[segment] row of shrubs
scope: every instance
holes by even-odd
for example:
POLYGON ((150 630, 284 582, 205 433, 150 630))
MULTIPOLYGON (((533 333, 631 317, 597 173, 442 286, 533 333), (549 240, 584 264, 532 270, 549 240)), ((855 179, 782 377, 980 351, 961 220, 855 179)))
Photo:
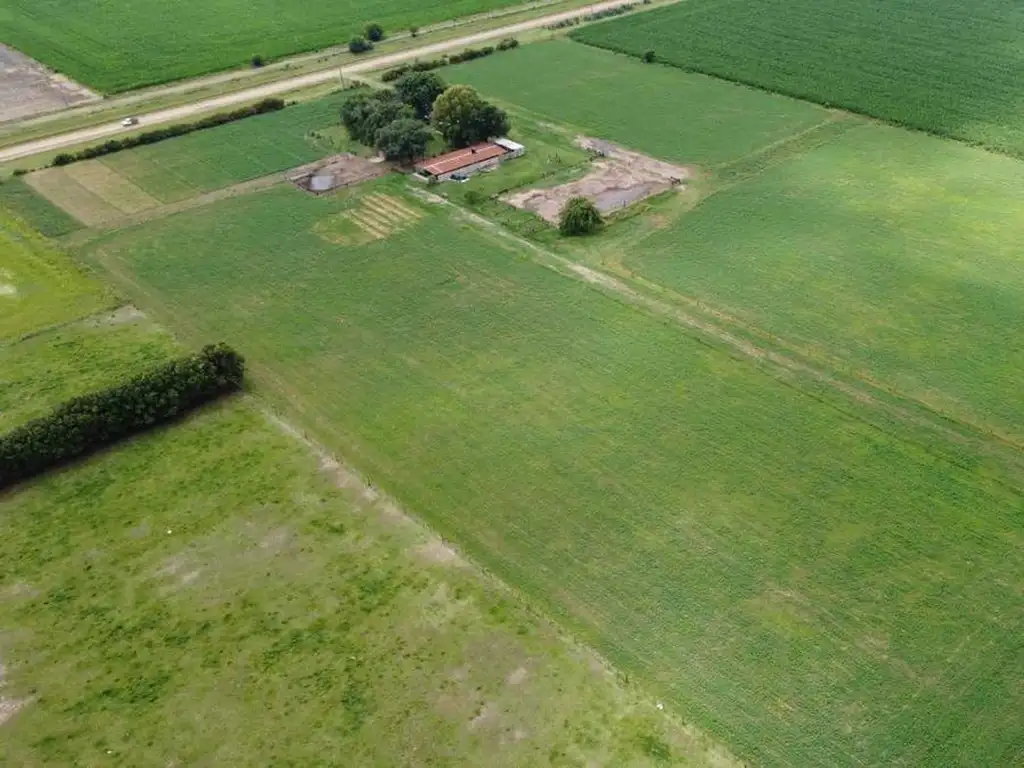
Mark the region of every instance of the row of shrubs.
POLYGON ((57 155, 52 162, 52 166, 64 166, 78 161, 91 159, 144 145, 156 143, 164 140, 266 113, 277 111, 285 108, 286 104, 281 98, 267 98, 253 105, 229 112, 215 114, 192 123, 177 124, 121 139, 113 139, 102 144, 90 147, 74 153, 62 153, 57 155))
POLYGON ((200 405, 241 387, 244 371, 244 359, 227 345, 205 346, 201 352, 165 364, 114 387, 69 400, 47 415, 34 420, 0 437, 0 489, 29 478, 57 465, 82 456, 136 433, 180 417, 200 405))
POLYGON ((478 49, 470 48, 458 53, 436 59, 417 61, 385 71, 381 76, 382 82, 391 82, 410 72, 417 72, 428 71, 485 57, 499 51, 505 51, 513 49, 519 46, 519 41, 514 38, 507 38, 502 40, 495 46, 488 46, 478 49))
MULTIPOLYGON (((608 18, 625 14, 633 10, 637 5, 633 3, 628 3, 619 6, 565 19, 545 26, 545 29, 551 30, 555 30, 578 25, 582 23, 594 22, 604 18, 608 18)), ((641 4, 646 5, 650 3, 650 0, 644 0, 641 4)))

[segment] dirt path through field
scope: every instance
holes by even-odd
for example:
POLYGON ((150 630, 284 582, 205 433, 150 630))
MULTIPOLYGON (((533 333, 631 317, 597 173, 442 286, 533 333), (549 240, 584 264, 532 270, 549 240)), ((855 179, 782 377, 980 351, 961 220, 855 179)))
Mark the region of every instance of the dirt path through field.
MULTIPOLYGON (((477 215, 425 190, 413 188, 413 193, 428 202, 449 207, 460 217, 499 239, 507 241, 534 254, 538 263, 562 274, 583 281, 632 305, 647 310, 703 337, 725 345, 742 356, 773 368, 785 380, 801 380, 824 386, 863 406, 869 406, 900 422, 921 428, 957 445, 969 445, 983 455, 994 456, 1005 462, 1015 479, 1024 483, 1024 461, 1020 447, 1000 436, 981 432, 972 425, 953 421, 916 400, 911 400, 868 381, 857 379, 857 383, 841 379, 831 372, 736 334, 714 321, 725 319, 716 315, 714 310, 695 301, 674 303, 671 298, 657 298, 657 285, 630 284, 615 276, 572 260, 511 232, 497 223, 477 215), (1000 452, 1007 448, 1013 451, 1012 457, 1000 452), (908 402, 909 406, 901 405, 898 401, 908 402)), ((1024 490, 1024 485, 1011 484, 1016 490, 1024 490)))

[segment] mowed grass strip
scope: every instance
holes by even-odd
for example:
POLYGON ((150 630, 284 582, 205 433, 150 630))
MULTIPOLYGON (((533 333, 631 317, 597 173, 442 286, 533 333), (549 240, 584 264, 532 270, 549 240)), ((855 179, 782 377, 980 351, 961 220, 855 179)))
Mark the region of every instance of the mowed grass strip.
POLYGON ((482 93, 519 106, 545 119, 567 124, 581 132, 622 143, 655 156, 711 168, 739 158, 829 119, 828 112, 817 106, 661 66, 646 65, 634 59, 565 40, 558 40, 524 46, 504 54, 445 69, 446 80, 472 85, 482 93))
MULTIPOLYGON (((414 524, 324 456, 317 457, 239 397, 3 494, 0 522, 0 603, 2 686, 0 761, 7 766, 113 762, 128 765, 204 764, 463 765, 525 766, 578 764, 653 765, 666 761, 698 765, 732 765, 729 755, 695 732, 685 731, 618 683, 594 655, 565 641, 441 541, 414 524)), ((34 409, 101 385, 100 379, 132 375, 178 349, 169 336, 140 319, 133 326, 78 326, 18 344, 15 359, 4 359, 5 395, 34 409)))
POLYGON ((720 309, 747 324, 796 345, 827 365, 838 365, 924 403, 946 415, 1024 443, 1024 394, 1018 381, 1024 368, 1024 253, 1024 163, 954 143, 885 126, 861 125, 830 141, 702 202, 696 209, 638 241, 626 231, 616 248, 601 244, 633 271, 720 309))
POLYGON ((257 360, 256 390, 293 410, 309 428, 475 557, 549 609, 683 714, 762 765, 1011 764, 1020 752, 1022 699, 1020 498, 856 418, 857 403, 838 411, 738 359, 693 341, 680 330, 548 270, 439 209, 413 227, 359 247, 332 247, 315 233, 316 224, 376 190, 401 195, 395 180, 383 180, 358 191, 318 200, 284 187, 155 222, 101 240, 91 255, 133 284, 137 295, 192 336, 216 332, 257 360))
POLYGON ((101 283, 86 276, 76 269, 68 257, 26 223, 0 208, 0 347, 42 327, 59 324, 80 318, 110 306, 113 301, 112 295, 101 283))
POLYGON ((312 134, 340 122, 340 107, 349 94, 340 93, 288 107, 283 110, 242 120, 105 157, 100 162, 166 204, 311 162, 333 152, 316 141, 312 134))
POLYGON ((181 0, 171 3, 155 0, 113 4, 100 0, 0 0, 0 13, 5 43, 93 88, 109 93, 191 77, 217 70, 248 66, 253 54, 269 58, 347 43, 354 35, 361 34, 368 22, 380 22, 389 33, 518 4, 520 0, 454 0, 425 4, 418 0, 384 0, 370 6, 357 0, 181 0))
POLYGON ((979 0, 967 4, 956 0, 887 0, 883 3, 854 0, 690 0, 662 9, 573 31, 575 40, 639 56, 652 49, 660 60, 676 66, 859 112, 907 126, 978 143, 1020 156, 1024 152, 1024 7, 1016 0, 979 0))

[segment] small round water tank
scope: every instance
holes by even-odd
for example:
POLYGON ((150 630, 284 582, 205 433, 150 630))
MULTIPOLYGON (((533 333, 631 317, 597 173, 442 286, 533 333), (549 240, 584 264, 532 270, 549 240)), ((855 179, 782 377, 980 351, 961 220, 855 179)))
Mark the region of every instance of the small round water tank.
POLYGON ((334 180, 332 175, 328 174, 324 174, 313 176, 310 181, 310 190, 314 192, 322 192, 331 189, 334 185, 334 180))

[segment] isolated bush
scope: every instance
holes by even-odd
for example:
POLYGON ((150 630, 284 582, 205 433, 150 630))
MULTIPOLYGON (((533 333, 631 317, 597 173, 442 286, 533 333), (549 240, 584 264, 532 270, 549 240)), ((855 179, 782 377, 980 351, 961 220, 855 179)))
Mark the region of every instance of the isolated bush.
POLYGON ((244 371, 244 359, 227 345, 206 346, 200 353, 167 363, 114 387, 69 400, 47 415, 32 421, 0 437, 0 489, 24 480, 49 468, 79 457, 131 435, 182 416, 194 408, 219 396, 241 388, 244 371))
POLYGON ((418 118, 425 119, 429 117, 435 101, 447 87, 443 79, 435 73, 410 71, 404 74, 395 81, 394 88, 400 100, 412 107, 418 118))
POLYGON ((515 38, 505 38, 498 43, 495 50, 502 51, 510 50, 519 46, 519 41, 515 38))
POLYGON ((432 120, 435 127, 449 145, 456 148, 470 145, 508 132, 509 122, 506 113, 497 107, 482 100, 473 88, 463 85, 456 85, 445 90, 434 103, 432 114, 432 120))
POLYGON ((411 27, 410 26, 409 32, 410 36, 414 38, 418 36, 419 30, 419 28, 415 26, 411 27))
POLYGON ((263 66, 264 62, 262 56, 257 54, 253 56, 251 60, 251 64, 253 68, 259 68, 263 66))
POLYGON ((355 95, 344 103, 341 108, 341 121, 352 139, 368 146, 376 146, 378 132, 392 122, 402 119, 415 119, 415 112, 410 106, 402 102, 392 89, 377 91, 366 91, 355 95))
POLYGON ((427 124, 417 119, 403 118, 391 122, 380 129, 376 136, 376 148, 384 155, 386 159, 403 163, 409 163, 424 156, 432 136, 431 132, 427 124))
POLYGON ((113 139, 96 146, 89 147, 73 154, 63 153, 57 154, 51 164, 55 166, 61 166, 82 160, 92 159, 135 147, 151 144, 196 131, 214 127, 242 119, 284 109, 287 104, 280 98, 267 98, 253 105, 229 112, 212 115, 191 123, 185 123, 157 129, 121 139, 113 139))
POLYGON ((16 168, 13 172, 13 177, 18 177, 23 176, 30 172, 28 168, 16 168))
POLYGON ((380 42, 384 37, 384 31, 382 25, 375 23, 371 23, 366 27, 365 34, 366 39, 373 42, 380 42))
POLYGON ((653 50, 646 50, 642 55, 642 60, 646 63, 652 63, 655 61, 656 55, 653 50))
POLYGON ((351 39, 348 45, 349 51, 354 54, 360 54, 373 49, 373 43, 363 38, 358 36, 351 39))
POLYGON ((560 213, 559 230, 563 235, 576 236, 590 234, 600 229, 603 225, 603 218, 594 204, 586 198, 578 196, 568 200, 560 213))

